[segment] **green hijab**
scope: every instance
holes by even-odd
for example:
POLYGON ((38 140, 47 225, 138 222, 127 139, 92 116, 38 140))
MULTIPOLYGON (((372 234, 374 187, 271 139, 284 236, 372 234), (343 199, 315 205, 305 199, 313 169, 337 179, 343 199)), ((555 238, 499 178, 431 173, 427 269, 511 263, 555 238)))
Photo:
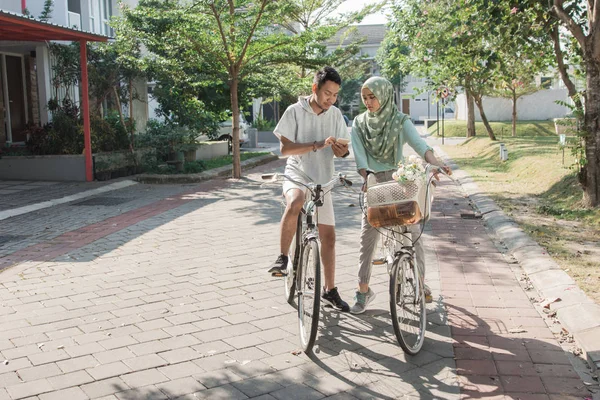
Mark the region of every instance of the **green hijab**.
POLYGON ((393 94, 393 86, 387 79, 380 77, 370 77, 362 86, 362 88, 367 88, 373 93, 380 103, 380 108, 375 112, 369 112, 368 110, 356 117, 355 122, 358 135, 368 153, 378 161, 384 163, 391 165, 395 165, 397 159, 398 141, 402 134, 403 130, 402 125, 408 116, 399 112, 395 106, 393 94))

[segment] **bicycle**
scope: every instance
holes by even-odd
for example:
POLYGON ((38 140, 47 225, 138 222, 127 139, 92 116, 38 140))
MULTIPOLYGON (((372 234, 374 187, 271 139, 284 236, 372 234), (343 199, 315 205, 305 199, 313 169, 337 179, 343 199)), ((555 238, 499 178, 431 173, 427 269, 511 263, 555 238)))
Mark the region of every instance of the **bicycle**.
POLYGON ((389 288, 391 317, 395 335, 399 344, 407 354, 416 355, 421 349, 424 342, 426 329, 426 309, 424 277, 416 261, 414 245, 420 238, 424 228, 425 222, 429 219, 434 192, 431 172, 437 171, 454 181, 443 169, 428 164, 426 168, 425 179, 400 183, 396 181, 377 183, 374 174, 368 174, 367 183, 368 213, 373 214, 369 219, 369 223, 376 228, 383 228, 386 232, 379 231, 382 239, 383 259, 377 260, 374 264, 386 264, 390 278, 389 288), (421 232, 414 241, 407 236, 409 225, 421 224, 421 232))
POLYGON ((334 179, 323 185, 311 183, 307 184, 299 182, 284 174, 262 174, 262 180, 276 181, 286 179, 296 184, 307 188, 310 195, 305 196, 305 201, 297 221, 296 232, 288 253, 288 259, 287 274, 284 278, 284 290, 286 301, 290 304, 297 295, 297 303, 300 339, 303 351, 308 354, 312 349, 317 335, 321 295, 321 270, 320 251, 318 231, 318 208, 323 205, 323 196, 338 186, 352 187, 352 182, 340 173, 334 179))

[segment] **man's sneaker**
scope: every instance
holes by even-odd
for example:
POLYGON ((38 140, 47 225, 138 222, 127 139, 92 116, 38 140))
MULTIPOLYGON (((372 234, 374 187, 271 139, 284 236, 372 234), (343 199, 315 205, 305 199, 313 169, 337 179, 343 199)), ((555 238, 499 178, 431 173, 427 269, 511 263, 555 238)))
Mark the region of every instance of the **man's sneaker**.
POLYGON ((359 291, 356 292, 355 299, 356 300, 355 304, 351 307, 350 312, 353 314, 359 314, 363 313, 366 309, 367 305, 376 297, 376 294, 369 288, 366 293, 362 293, 359 291))
POLYGON ((346 312, 350 310, 349 304, 342 300, 338 292, 337 288, 333 288, 326 292, 323 288, 323 292, 321 296, 322 300, 324 304, 332 307, 344 312, 346 312))
POLYGON ((282 254, 280 254, 275 262, 270 268, 267 272, 272 274, 272 276, 279 277, 286 276, 287 274, 288 256, 286 256, 282 254))
POLYGON ((427 303, 432 303, 433 301, 432 292, 430 288, 426 285, 424 285, 425 301, 427 303))

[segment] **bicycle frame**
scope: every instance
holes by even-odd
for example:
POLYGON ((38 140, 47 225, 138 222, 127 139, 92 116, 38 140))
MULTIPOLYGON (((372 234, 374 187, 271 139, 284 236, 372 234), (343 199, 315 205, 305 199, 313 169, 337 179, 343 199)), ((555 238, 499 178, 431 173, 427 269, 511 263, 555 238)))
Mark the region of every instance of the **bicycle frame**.
MULTIPOLYGON (((377 229, 380 235, 384 258, 390 278, 390 312, 392 316, 392 324, 399 343, 405 352, 412 355, 417 354, 423 345, 426 329, 425 284, 425 278, 416 256, 415 244, 420 239, 421 234, 414 238, 412 229, 406 225, 384 227, 377 229), (414 332, 410 327, 416 325, 404 322, 409 318, 405 318, 406 312, 417 317, 418 331, 414 332), (413 291, 406 296, 403 294, 407 287, 413 291), (410 338, 416 338, 412 345, 410 338), (416 306, 417 310, 410 310, 416 306)), ((422 234, 426 222, 430 216, 433 199, 432 182, 433 176, 430 176, 432 166, 428 165, 426 169, 426 185, 424 197, 424 204, 418 204, 422 217, 418 224, 411 226, 420 226, 422 234)), ((440 168, 436 167, 439 172, 446 173, 440 168)))

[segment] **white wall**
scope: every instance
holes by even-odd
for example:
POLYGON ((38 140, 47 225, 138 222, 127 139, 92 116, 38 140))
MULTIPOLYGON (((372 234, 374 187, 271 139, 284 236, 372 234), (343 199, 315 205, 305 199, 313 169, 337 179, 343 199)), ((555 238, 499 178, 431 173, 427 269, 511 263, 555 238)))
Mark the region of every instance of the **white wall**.
POLYGON ((16 13, 21 13, 21 1, 19 0, 0 0, 0 9, 11 12, 16 13))
MULTIPOLYGON (((562 117, 570 113, 568 108, 555 103, 556 100, 570 102, 566 89, 552 89, 550 90, 542 90, 527 96, 520 98, 517 102, 517 111, 519 120, 544 120, 562 117)), ((512 119, 512 105, 510 99, 485 97, 483 99, 483 106, 487 117, 489 121, 508 121, 512 119)), ((462 120, 467 120, 467 115, 466 96, 463 94, 459 94, 456 99, 457 107, 457 119, 462 120)), ((475 107, 475 117, 477 121, 481 121, 479 110, 475 107)))

